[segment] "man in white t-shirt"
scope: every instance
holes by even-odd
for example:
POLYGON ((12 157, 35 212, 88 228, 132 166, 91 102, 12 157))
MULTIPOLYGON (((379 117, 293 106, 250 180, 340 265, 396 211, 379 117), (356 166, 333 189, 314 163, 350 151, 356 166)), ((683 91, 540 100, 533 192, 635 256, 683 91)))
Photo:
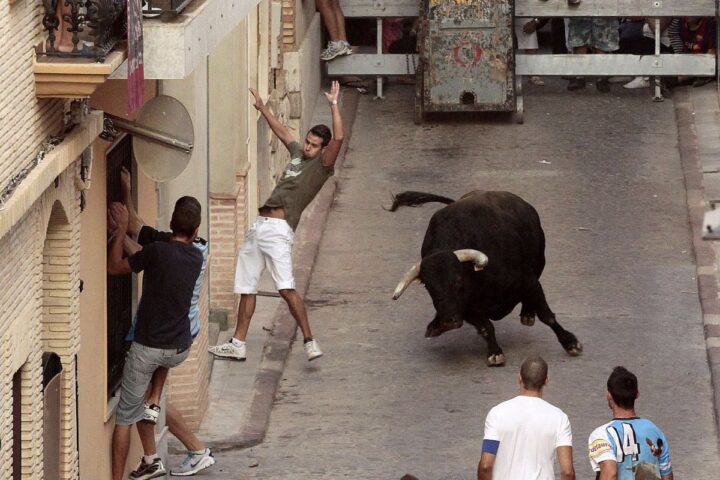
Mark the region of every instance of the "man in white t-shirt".
POLYGON ((519 395, 492 408, 486 417, 484 437, 481 457, 478 466, 478 480, 555 480, 553 464, 557 455, 561 471, 560 480, 575 480, 575 473, 572 460, 572 436, 570 423, 567 415, 558 408, 542 399, 543 388, 548 382, 548 365, 540 356, 530 356, 523 362, 518 379, 520 390, 519 395))

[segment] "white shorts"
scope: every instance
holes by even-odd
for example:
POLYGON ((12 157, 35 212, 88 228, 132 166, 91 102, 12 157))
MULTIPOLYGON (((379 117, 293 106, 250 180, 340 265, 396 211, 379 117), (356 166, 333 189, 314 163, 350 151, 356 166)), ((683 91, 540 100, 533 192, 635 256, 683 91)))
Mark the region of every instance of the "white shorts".
POLYGON ((238 294, 256 294, 260 278, 264 269, 268 267, 277 290, 294 289, 295 285, 292 268, 292 247, 294 239, 294 234, 292 229, 284 219, 259 216, 246 235, 245 241, 238 254, 235 276, 234 292, 238 294))
POLYGON ((532 18, 516 17, 514 21, 515 32, 517 40, 517 49, 519 50, 538 49, 537 31, 530 34, 526 34, 523 30, 525 24, 533 20, 532 18))

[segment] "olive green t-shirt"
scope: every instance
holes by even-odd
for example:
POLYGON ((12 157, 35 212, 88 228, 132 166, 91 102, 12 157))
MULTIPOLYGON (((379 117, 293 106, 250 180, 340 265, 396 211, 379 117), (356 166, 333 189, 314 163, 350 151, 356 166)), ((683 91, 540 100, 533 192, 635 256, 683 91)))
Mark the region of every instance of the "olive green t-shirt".
POLYGON ((264 205, 273 208, 283 208, 286 220, 293 230, 295 230, 303 211, 316 195, 329 177, 334 174, 334 166, 326 166, 322 165, 323 154, 318 155, 312 158, 304 159, 302 146, 297 142, 292 142, 288 146, 291 158, 275 188, 264 205))

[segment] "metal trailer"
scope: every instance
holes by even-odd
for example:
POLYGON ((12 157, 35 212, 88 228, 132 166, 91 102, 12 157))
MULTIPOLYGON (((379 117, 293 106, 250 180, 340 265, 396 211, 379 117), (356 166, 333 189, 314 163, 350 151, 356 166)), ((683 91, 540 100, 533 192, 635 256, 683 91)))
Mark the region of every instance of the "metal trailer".
POLYGON ((513 34, 513 0, 421 0, 418 37, 419 58, 416 73, 415 123, 421 123, 426 112, 463 112, 494 111, 515 112, 515 121, 522 123, 523 103, 521 93, 521 82, 516 82, 513 34))

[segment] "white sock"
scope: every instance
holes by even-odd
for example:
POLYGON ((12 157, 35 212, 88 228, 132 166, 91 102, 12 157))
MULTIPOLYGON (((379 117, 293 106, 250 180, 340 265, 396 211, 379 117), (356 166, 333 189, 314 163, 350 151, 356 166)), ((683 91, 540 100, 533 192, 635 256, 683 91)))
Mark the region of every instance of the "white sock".
POLYGON ((190 451, 191 454, 196 455, 204 455, 206 453, 206 449, 202 449, 204 450, 192 451, 190 451))
POLYGON ((231 338, 231 342, 234 346, 238 347, 241 347, 245 345, 245 341, 241 341, 233 337, 231 338))
POLYGON ((147 464, 151 464, 156 458, 160 458, 159 457, 156 452, 155 454, 148 455, 144 455, 143 458, 145 463, 147 464))

